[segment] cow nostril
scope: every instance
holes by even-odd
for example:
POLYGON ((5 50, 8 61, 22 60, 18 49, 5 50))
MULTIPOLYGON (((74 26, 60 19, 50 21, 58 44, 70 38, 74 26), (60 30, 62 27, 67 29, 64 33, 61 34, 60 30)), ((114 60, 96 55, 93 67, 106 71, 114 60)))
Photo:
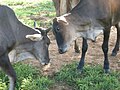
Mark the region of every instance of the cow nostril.
POLYGON ((47 63, 45 63, 44 66, 49 64, 47 63))
POLYGON ((62 50, 64 49, 60 49, 58 50, 60 54, 62 54, 66 52, 67 51, 62 50))
POLYGON ((59 53, 62 54, 62 49, 58 49, 59 53))

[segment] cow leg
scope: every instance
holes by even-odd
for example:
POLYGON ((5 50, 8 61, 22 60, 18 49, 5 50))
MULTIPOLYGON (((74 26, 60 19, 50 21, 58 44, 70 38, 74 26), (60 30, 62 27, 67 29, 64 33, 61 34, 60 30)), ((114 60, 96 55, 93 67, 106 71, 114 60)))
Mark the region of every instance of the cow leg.
POLYGON ((80 53, 79 47, 76 40, 74 42, 74 49, 76 53, 80 53))
POLYGON ((13 68, 12 67, 11 63, 10 62, 7 54, 2 54, 4 55, 0 56, 0 66, 3 71, 8 75, 10 83, 9 86, 9 90, 15 90, 16 76, 16 74, 13 68))
POLYGON ((112 52, 111 56, 116 56, 118 51, 119 51, 119 47, 120 35, 120 31, 119 24, 114 25, 116 26, 117 30, 117 38, 115 46, 112 52))
POLYGON ((110 27, 109 29, 105 29, 104 32, 104 38, 102 46, 102 48, 104 55, 104 67, 105 73, 108 73, 109 71, 109 67, 108 54, 108 44, 110 32, 110 27))
POLYGON ((87 40, 83 38, 82 47, 82 53, 80 61, 78 66, 77 69, 81 72, 84 66, 84 61, 86 52, 88 48, 87 40))

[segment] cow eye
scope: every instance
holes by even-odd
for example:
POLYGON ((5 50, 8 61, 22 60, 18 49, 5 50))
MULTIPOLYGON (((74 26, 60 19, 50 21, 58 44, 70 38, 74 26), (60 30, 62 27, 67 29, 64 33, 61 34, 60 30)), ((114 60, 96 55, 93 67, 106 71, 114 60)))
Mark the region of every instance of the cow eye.
POLYGON ((58 28, 57 26, 56 31, 59 32, 60 30, 59 26, 58 28))

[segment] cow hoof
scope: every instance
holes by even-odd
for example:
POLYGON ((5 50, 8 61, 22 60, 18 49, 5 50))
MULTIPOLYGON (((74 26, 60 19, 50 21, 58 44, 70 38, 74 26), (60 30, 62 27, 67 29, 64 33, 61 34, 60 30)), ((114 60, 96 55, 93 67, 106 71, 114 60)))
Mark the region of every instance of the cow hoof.
POLYGON ((110 69, 104 69, 104 73, 109 74, 110 73, 110 69))
POLYGON ((116 56, 117 54, 118 53, 112 52, 111 56, 116 56))

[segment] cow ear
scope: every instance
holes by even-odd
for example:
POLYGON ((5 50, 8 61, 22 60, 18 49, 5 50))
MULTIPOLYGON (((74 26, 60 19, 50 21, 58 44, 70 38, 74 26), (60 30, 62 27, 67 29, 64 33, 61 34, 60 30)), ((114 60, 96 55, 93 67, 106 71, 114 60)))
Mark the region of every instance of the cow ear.
POLYGON ((27 38, 33 41, 38 41, 42 40, 43 36, 40 34, 34 34, 32 35, 26 35, 26 39, 27 38))

